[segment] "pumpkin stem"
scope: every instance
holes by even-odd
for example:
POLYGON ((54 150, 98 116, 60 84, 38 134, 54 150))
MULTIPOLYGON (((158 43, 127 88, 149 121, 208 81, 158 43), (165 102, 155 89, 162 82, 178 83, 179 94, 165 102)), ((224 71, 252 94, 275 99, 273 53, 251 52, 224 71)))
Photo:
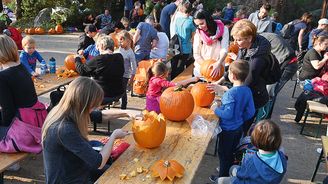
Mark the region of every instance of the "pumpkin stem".
POLYGON ((170 163, 167 159, 164 163, 164 167, 168 168, 169 166, 170 168, 170 163))
POLYGON ((182 91, 183 86, 181 85, 179 86, 177 86, 174 90, 175 92, 180 91, 182 91))

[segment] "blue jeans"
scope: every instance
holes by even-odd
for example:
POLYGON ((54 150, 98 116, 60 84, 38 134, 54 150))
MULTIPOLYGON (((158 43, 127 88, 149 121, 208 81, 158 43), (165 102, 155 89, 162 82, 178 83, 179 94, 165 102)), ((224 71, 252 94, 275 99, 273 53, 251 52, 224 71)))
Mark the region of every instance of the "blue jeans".
POLYGON ((150 59, 150 52, 136 52, 135 55, 137 66, 138 64, 141 60, 146 60, 150 59))
POLYGON ((234 158, 234 154, 236 150, 236 148, 240 141, 241 135, 242 137, 243 130, 242 126, 238 128, 239 129, 229 131, 223 130, 222 131, 219 135, 219 140, 218 153, 220 161, 220 165, 219 166, 220 168, 219 177, 224 177, 229 176, 229 170, 230 168, 233 164, 234 158))

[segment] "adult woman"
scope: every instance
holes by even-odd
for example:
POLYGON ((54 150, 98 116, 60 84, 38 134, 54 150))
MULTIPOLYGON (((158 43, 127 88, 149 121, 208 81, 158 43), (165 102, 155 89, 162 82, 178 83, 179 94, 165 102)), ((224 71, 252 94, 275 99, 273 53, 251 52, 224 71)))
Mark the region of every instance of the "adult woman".
POLYGON ((119 53, 113 53, 114 49, 114 43, 112 39, 108 36, 104 36, 97 39, 96 47, 99 51, 100 55, 95 57, 86 63, 82 64, 80 56, 75 58, 76 69, 81 76, 88 76, 93 77, 102 88, 104 92, 104 104, 110 104, 114 101, 118 101, 124 93, 123 83, 124 65, 124 61, 123 56, 119 53))
POLYGON ((306 49, 307 45, 308 37, 305 37, 306 34, 309 30, 310 23, 312 22, 312 14, 308 12, 305 12, 299 20, 297 20, 293 21, 294 27, 293 34, 292 38, 289 39, 289 43, 292 48, 296 51, 301 51, 306 49), (307 40, 304 40, 305 39, 307 40))
MULTIPOLYGON (((4 35, 0 35, 0 107, 2 108, 0 112, 0 126, 9 126, 12 120, 17 112, 18 108, 32 107, 37 101, 37 97, 33 82, 30 75, 25 68, 19 61, 19 57, 17 47, 14 41, 8 36, 4 35)), ((2 137, 0 130, 0 138, 2 137)))
POLYGON ((327 59, 328 61, 328 56, 325 52, 328 47, 328 36, 320 36, 316 38, 314 38, 314 44, 313 48, 308 51, 305 55, 303 59, 303 65, 302 70, 300 74, 299 79, 303 81, 303 80, 308 79, 312 79, 319 76, 320 75, 322 70, 325 69, 327 70, 326 65, 327 59))
POLYGON ((119 129, 113 132, 108 142, 99 153, 92 149, 91 145, 89 144, 87 135, 88 123, 90 123, 90 119, 89 115, 92 110, 101 104, 103 96, 103 91, 99 85, 93 80, 85 77, 81 77, 74 80, 68 87, 61 100, 58 105, 51 110, 46 119, 42 131, 43 152, 45 169, 46 183, 89 183, 90 179, 90 174, 93 170, 102 169, 105 165, 110 155, 115 138, 122 138, 128 134, 128 133, 119 129))
POLYGON ((229 43, 229 33, 228 28, 226 28, 220 20, 214 20, 209 13, 202 9, 195 12, 194 17, 194 22, 197 28, 194 38, 193 47, 193 54, 195 61, 194 63, 195 67, 193 72, 195 76, 199 77, 201 76, 200 71, 200 66, 203 62, 205 60, 209 59, 213 59, 218 61, 212 65, 213 69, 211 75, 216 75, 220 70, 220 66, 224 67, 224 60, 227 54, 228 47, 229 43))

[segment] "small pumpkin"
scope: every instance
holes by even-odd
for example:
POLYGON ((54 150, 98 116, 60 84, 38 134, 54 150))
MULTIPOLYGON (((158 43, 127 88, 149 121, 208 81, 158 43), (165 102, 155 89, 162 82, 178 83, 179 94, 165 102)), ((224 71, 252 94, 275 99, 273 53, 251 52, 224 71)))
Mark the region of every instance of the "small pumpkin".
POLYGON ((63 29, 62 25, 61 24, 57 24, 55 28, 56 33, 61 34, 64 32, 63 29))
MULTIPOLYGON (((69 70, 71 70, 76 71, 75 62, 75 56, 74 54, 70 54, 67 56, 66 57, 64 61, 64 66, 69 70)), ((85 63, 86 61, 86 60, 83 56, 81 59, 82 63, 85 63)))
POLYGON ((25 31, 21 28, 19 27, 15 29, 21 34, 21 33, 25 31))
POLYGON ((35 33, 38 34, 44 34, 45 32, 45 30, 43 28, 39 27, 35 29, 35 33))
POLYGON ((25 34, 28 34, 28 28, 25 28, 24 31, 25 34))
POLYGON ((56 34, 56 32, 54 28, 50 28, 48 31, 49 34, 56 34))
POLYGON ((145 81, 144 77, 140 77, 139 75, 137 76, 136 74, 133 84, 133 93, 139 95, 145 95, 147 90, 147 85, 145 81))
POLYGON ((173 181, 175 177, 179 177, 180 178, 184 175, 185 169, 178 161, 174 160, 169 160, 163 161, 165 160, 158 160, 160 161, 156 161, 154 165, 151 168, 153 178, 154 177, 161 177, 159 178, 163 181, 167 178, 171 181, 173 181))
POLYGON ((119 47, 119 41, 118 34, 114 32, 110 34, 109 35, 114 42, 114 47, 117 48, 119 47))
POLYGON ((211 82, 219 80, 223 75, 224 73, 224 68, 221 64, 220 66, 220 69, 218 74, 213 77, 211 75, 212 70, 213 72, 213 67, 210 66, 216 62, 216 61, 212 59, 208 59, 210 60, 206 60, 201 64, 200 71, 201 75, 205 78, 206 81, 211 82))
POLYGON ((199 82, 194 85, 191 90, 191 93, 194 99, 195 105, 202 107, 208 107, 213 101, 215 97, 215 94, 210 91, 206 88, 207 83, 203 83, 199 82))
POLYGON ((163 115, 168 119, 172 121, 183 121, 189 117, 192 113, 194 108, 194 100, 191 94, 187 89, 183 89, 182 87, 169 87, 161 94, 159 105, 160 103, 160 109, 163 115))
MULTIPOLYGON (((233 42, 229 45, 228 53, 233 53, 237 55, 239 50, 239 49, 238 45, 233 42)), ((225 63, 228 64, 229 64, 234 61, 227 55, 225 59, 225 63)))
POLYGON ((30 28, 27 30, 28 34, 32 35, 35 34, 35 28, 30 28))
POLYGON ((146 110, 145 109, 142 113, 143 115, 142 119, 137 119, 133 118, 132 121, 132 128, 134 140, 142 147, 147 148, 154 148, 160 146, 160 145, 164 140, 166 133, 166 121, 163 115, 161 114, 158 115, 156 112, 152 111, 150 112, 146 110))

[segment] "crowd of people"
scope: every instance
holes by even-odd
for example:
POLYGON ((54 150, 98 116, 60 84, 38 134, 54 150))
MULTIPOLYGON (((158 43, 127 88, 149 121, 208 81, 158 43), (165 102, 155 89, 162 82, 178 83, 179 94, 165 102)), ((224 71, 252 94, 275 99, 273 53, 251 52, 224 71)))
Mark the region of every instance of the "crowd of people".
MULTIPOLYGON (((323 18, 318 21, 318 27, 312 30, 313 18, 312 13, 306 12, 299 18, 283 26, 279 21, 279 16, 275 11, 270 18, 271 5, 266 3, 248 16, 245 8, 237 9, 231 1, 222 9, 216 7, 213 13, 208 12, 202 0, 189 1, 177 0, 167 4, 163 0, 153 1, 149 0, 141 1, 125 0, 124 17, 114 22, 109 9, 105 9, 103 14, 96 16, 88 14, 83 22, 84 32, 79 38, 75 61, 76 69, 80 76, 70 84, 60 102, 49 113, 42 128, 42 137, 45 172, 47 183, 66 183, 71 182, 86 183, 97 178, 110 165, 106 165, 115 139, 122 138, 129 133, 122 130, 115 130, 110 140, 99 153, 93 150, 87 139, 87 126, 94 118, 95 112, 98 120, 127 115, 125 113, 112 115, 109 111, 97 112, 93 110, 101 105, 113 106, 121 103, 121 109, 127 109, 127 89, 133 82, 139 63, 144 60, 159 59, 151 67, 147 73, 146 109, 160 113, 159 98, 163 90, 168 87, 193 83, 204 79, 200 71, 202 64, 209 59, 213 60, 211 76, 217 75, 223 67, 226 71, 223 77, 216 81, 208 84, 206 88, 219 94, 223 92, 220 106, 214 105, 211 108, 220 119, 219 123, 222 131, 219 135, 219 145, 218 150, 220 163, 217 174, 211 175, 210 180, 217 183, 280 183, 286 171, 287 158, 280 148, 282 138, 279 128, 270 118, 277 95, 287 82, 299 71, 298 77, 301 83, 325 75, 328 68, 326 51, 328 47, 328 19, 323 18), (256 147, 255 154, 245 154, 238 167, 234 166, 236 149, 240 140, 251 136, 251 144, 256 147), (177 83, 171 81, 193 63, 193 77, 177 83), (238 46, 238 54, 228 51, 232 43, 238 46), (274 73, 271 66, 277 63, 280 72, 274 73), (172 47, 173 40, 178 40, 178 47, 172 47), (234 61, 230 64, 224 62, 228 58, 234 61), (88 62, 82 62, 83 56, 88 62), (60 162, 64 164, 54 164, 60 162)), ((4 137, 18 109, 32 106, 38 101, 31 77, 40 75, 35 70, 37 61, 44 63, 42 56, 35 50, 36 46, 35 40, 29 36, 24 37, 19 44, 8 26, 0 24, 0 33, 6 34, 0 36, 0 104, 1 108, 0 131, 0 138, 4 137), (18 56, 18 48, 23 50, 18 56), (8 77, 15 74, 16 78, 8 77)))

